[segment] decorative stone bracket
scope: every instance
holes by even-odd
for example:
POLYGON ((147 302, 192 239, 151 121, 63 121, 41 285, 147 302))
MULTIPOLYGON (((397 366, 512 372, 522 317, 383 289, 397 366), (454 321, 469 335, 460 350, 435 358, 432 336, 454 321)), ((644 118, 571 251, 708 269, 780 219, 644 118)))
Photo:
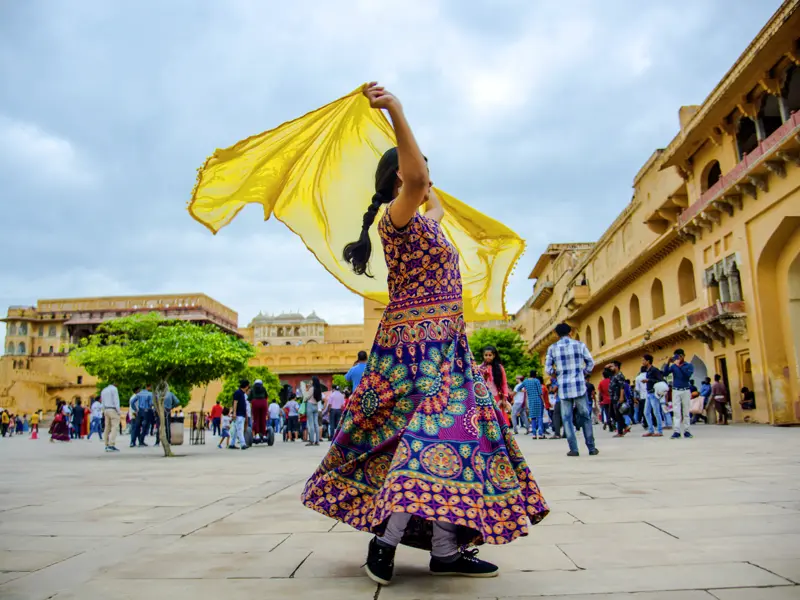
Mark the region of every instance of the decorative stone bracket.
POLYGON ((719 342, 724 348, 729 343, 734 344, 736 334, 747 339, 747 325, 744 301, 736 302, 718 302, 711 306, 688 315, 686 329, 687 333, 707 345, 713 351, 715 342, 719 342))

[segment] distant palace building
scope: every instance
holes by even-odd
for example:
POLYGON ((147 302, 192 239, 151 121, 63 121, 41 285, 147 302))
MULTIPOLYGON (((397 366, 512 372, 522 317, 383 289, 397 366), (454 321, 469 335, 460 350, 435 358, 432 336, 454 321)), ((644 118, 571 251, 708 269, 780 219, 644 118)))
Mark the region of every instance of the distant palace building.
POLYGON ((81 399, 85 404, 96 391, 96 381, 80 368, 67 364, 66 355, 69 346, 92 334, 102 322, 129 315, 157 312, 166 317, 200 323, 212 324, 229 333, 237 333, 238 314, 231 309, 203 294, 159 295, 41 300, 34 306, 11 306, 5 318, 0 320, 6 323, 5 354, 0 361, 0 406, 27 413, 40 408, 47 410, 54 407, 56 399, 74 400, 81 399))
MULTIPOLYGON (((238 328, 238 313, 204 294, 175 294, 170 295, 41 300, 34 306, 11 306, 2 322, 6 323, 5 353, 0 360, 0 406, 22 412, 30 412, 37 409, 52 410, 57 399, 72 401, 80 398, 85 405, 96 392, 96 381, 81 368, 69 365, 66 353, 70 345, 95 332, 98 326, 105 321, 133 314, 159 313, 166 317, 215 325, 226 332, 238 335, 256 347, 257 354, 251 361, 252 366, 267 366, 284 382, 294 387, 315 375, 330 387, 334 374, 344 374, 354 364, 359 350, 370 350, 384 306, 365 299, 363 324, 330 325, 314 312, 307 316, 297 313, 270 315, 259 313, 246 327, 238 328)), ((221 382, 215 381, 206 388, 194 388, 189 410, 199 410, 203 395, 211 405, 221 389, 221 382)), ((497 321, 477 325, 487 327, 505 327, 509 323, 497 321)), ((468 332, 477 326, 468 322, 468 332)))
MULTIPOLYGON (((95 332, 98 326, 105 321, 133 314, 159 313, 166 317, 214 325, 226 332, 239 335, 258 349, 250 364, 270 367, 283 381, 293 387, 317 374, 326 385, 331 385, 333 375, 346 373, 355 361, 358 351, 370 349, 384 307, 371 301, 364 301, 364 323, 331 326, 315 313, 306 316, 296 313, 286 313, 274 316, 259 314, 245 327, 239 329, 237 312, 203 294, 174 294, 166 295, 40 300, 33 306, 11 306, 2 322, 6 324, 4 354, 0 360, 0 406, 22 412, 29 412, 40 408, 51 411, 57 399, 72 401, 80 398, 85 405, 96 392, 96 381, 83 370, 68 363, 66 354, 70 345, 95 332)), ((221 388, 221 382, 211 382, 206 394, 205 388, 194 389, 190 409, 198 409, 204 393, 208 402, 212 402, 221 388)))
POLYGON ((599 367, 615 359, 622 362, 624 375, 632 380, 639 371, 642 354, 651 353, 661 367, 675 348, 682 347, 695 367, 695 383, 698 387, 704 377, 720 374, 730 391, 734 420, 778 424, 800 424, 800 0, 788 0, 779 9, 701 105, 682 107, 679 112, 680 131, 665 149, 656 150, 633 178, 633 198, 596 243, 550 244, 529 275, 535 282, 532 296, 515 316, 514 325, 528 341, 531 349, 543 354, 556 338, 554 328, 560 321, 568 322, 593 353, 599 367), (755 391, 756 409, 742 410, 739 400, 742 389, 755 391))

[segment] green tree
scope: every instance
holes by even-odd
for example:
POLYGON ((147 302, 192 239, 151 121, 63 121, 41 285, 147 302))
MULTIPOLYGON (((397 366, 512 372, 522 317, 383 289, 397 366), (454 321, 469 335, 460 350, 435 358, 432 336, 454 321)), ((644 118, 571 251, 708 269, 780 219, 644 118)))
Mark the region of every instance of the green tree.
POLYGON ((206 384, 243 368, 254 354, 254 349, 250 344, 211 325, 200 325, 183 321, 163 318, 157 312, 111 320, 100 325, 97 331, 71 350, 69 360, 100 380, 112 382, 121 389, 131 389, 135 386, 149 383, 154 386, 154 401, 160 424, 160 440, 166 457, 172 455, 164 419, 164 399, 168 389, 172 388, 182 401, 188 401, 188 393, 193 387, 206 384))
POLYGON ((216 398, 224 406, 231 407, 233 393, 239 388, 239 382, 243 379, 247 379, 251 385, 258 379, 262 381, 268 393, 270 400, 275 399, 279 400, 279 392, 281 385, 278 376, 270 371, 268 367, 262 366, 257 366, 253 367, 247 366, 239 370, 224 377, 222 389, 216 398))
POLYGON ((339 387, 339 389, 343 391, 350 387, 350 383, 346 380, 344 374, 334 374, 332 381, 333 386, 339 387))
POLYGON ((509 329, 488 329, 484 328, 475 331, 469 339, 469 345, 478 362, 482 362, 482 349, 487 346, 494 346, 498 351, 510 385, 512 385, 514 378, 518 375, 528 376, 531 370, 535 370, 539 375, 543 375, 543 366, 537 353, 530 353, 525 342, 517 331, 509 329))

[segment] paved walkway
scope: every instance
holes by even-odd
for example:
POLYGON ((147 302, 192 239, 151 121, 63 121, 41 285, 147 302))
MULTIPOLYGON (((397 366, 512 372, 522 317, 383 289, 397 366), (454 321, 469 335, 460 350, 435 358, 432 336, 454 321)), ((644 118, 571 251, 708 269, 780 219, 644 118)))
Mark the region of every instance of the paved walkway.
POLYGON ((487 580, 445 579, 428 576, 426 553, 402 547, 398 553, 395 582, 379 592, 361 570, 369 537, 304 509, 297 501, 302 485, 322 457, 324 449, 279 442, 272 448, 254 448, 245 452, 218 450, 215 445, 179 447, 183 457, 160 459, 158 449, 127 449, 116 455, 106 455, 97 441, 56 444, 25 439, 0 440, 0 597, 4 600, 82 599, 191 600, 283 597, 352 600, 516 598, 545 596, 565 600, 780 600, 800 598, 800 430, 757 426, 699 427, 694 440, 643 439, 638 436, 615 441, 598 429, 600 457, 566 458, 566 442, 520 440, 553 513, 527 537, 505 547, 483 547, 480 555, 501 565, 501 577, 487 580))

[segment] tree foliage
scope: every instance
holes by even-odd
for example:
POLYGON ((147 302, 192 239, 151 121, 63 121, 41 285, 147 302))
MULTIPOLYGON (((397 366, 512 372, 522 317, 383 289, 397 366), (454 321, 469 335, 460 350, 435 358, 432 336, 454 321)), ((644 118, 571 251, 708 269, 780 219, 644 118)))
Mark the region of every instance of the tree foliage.
POLYGON ((279 400, 279 393, 281 386, 278 376, 270 371, 268 367, 262 366, 258 366, 252 367, 248 366, 229 374, 224 378, 222 389, 216 398, 223 406, 232 407, 232 396, 238 387, 241 379, 247 379, 251 385, 258 379, 262 381, 268 393, 270 400, 275 399, 279 400))
MULTIPOLYGON (((163 318, 157 312, 144 315, 136 315, 108 321, 99 326, 97 332, 84 340, 70 351, 71 361, 102 381, 112 382, 121 390, 152 383, 153 387, 157 418, 163 419, 163 401, 169 386, 183 402, 193 387, 202 385, 243 368, 254 354, 254 349, 246 342, 211 325, 201 325, 183 321, 163 318)), ((165 456, 171 455, 166 429, 161 423, 160 434, 165 456)))
POLYGON ((332 380, 333 386, 338 387, 342 391, 350 387, 350 383, 345 379, 345 375, 341 374, 334 374, 332 380))
POLYGON ((482 361, 482 349, 487 346, 493 346, 497 349, 504 367, 510 384, 517 375, 528 376, 531 370, 535 370, 539 375, 543 375, 543 366, 537 353, 528 352, 527 345, 518 332, 510 329, 487 329, 483 328, 475 331, 469 339, 470 348, 478 361, 482 361))

